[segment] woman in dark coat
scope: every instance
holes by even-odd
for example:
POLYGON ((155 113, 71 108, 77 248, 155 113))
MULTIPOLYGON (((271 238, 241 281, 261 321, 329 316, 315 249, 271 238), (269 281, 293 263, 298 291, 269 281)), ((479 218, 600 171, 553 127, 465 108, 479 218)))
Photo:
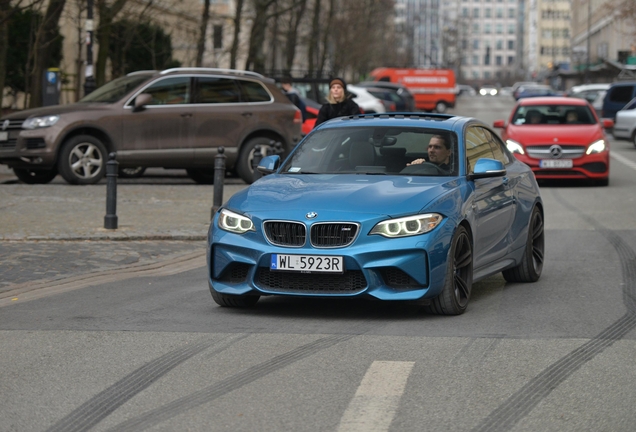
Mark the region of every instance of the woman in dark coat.
POLYGON ((319 111, 315 125, 316 126, 328 120, 339 117, 352 115, 361 114, 359 107, 351 98, 347 98, 346 93, 346 82, 341 78, 333 78, 329 84, 329 94, 327 97, 328 103, 324 104, 319 111))

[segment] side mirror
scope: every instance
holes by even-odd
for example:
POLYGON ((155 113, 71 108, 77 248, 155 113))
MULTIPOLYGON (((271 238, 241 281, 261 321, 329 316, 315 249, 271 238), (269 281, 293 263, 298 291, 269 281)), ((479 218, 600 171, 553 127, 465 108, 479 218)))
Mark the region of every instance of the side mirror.
POLYGON ((274 172, 279 168, 280 162, 280 155, 273 155, 271 156, 267 156, 262 159, 257 167, 257 170, 264 175, 270 174, 274 172))
POLYGON ((506 175, 506 170, 504 165, 501 161, 489 158, 482 158, 477 161, 475 165, 474 172, 468 175, 468 180, 473 180, 483 178, 501 177, 506 175))
POLYGON ((495 120, 493 124, 493 127, 498 128, 504 128, 505 126, 505 121, 503 120, 495 120))
POLYGON ((603 128, 608 129, 610 129, 614 127, 614 121, 610 119, 604 118, 606 119, 602 119, 602 122, 603 128))
POLYGON ((134 106, 134 111, 136 112, 142 110, 146 105, 150 104, 152 100, 152 96, 151 95, 146 93, 143 93, 138 95, 135 99, 134 106))

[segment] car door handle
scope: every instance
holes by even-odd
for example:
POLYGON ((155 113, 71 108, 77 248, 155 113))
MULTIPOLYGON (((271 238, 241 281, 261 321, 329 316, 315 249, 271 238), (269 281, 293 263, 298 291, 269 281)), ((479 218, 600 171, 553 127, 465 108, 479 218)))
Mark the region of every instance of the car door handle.
POLYGON ((242 113, 242 116, 247 117, 251 117, 252 115, 252 113, 250 112, 246 112, 242 113))
POLYGON ((192 113, 182 113, 181 116, 185 118, 190 118, 192 117, 192 113))

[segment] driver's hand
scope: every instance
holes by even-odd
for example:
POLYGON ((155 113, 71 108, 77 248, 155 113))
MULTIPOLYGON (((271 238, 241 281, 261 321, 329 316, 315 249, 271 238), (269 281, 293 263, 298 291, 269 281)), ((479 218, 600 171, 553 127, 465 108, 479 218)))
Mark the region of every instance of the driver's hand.
POLYGON ((411 166, 412 165, 425 163, 427 161, 423 158, 420 158, 415 160, 410 163, 407 163, 407 166, 411 166))

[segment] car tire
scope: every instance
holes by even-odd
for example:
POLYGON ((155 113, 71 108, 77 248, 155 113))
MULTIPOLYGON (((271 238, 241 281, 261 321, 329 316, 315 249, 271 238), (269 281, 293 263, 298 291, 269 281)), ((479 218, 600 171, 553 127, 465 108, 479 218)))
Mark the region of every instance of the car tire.
POLYGON ((430 304, 424 308, 427 312, 439 315, 459 315, 465 312, 471 295, 473 274, 473 250, 471 240, 467 230, 463 226, 459 226, 454 234, 449 252, 447 269, 444 287, 438 297, 432 299, 430 304))
POLYGON ((211 289, 211 294, 213 299, 218 305, 223 307, 240 308, 246 308, 253 307, 257 303, 260 298, 260 295, 231 295, 223 294, 211 289))
POLYGON ((436 104, 435 111, 438 113, 445 113, 447 109, 447 105, 445 102, 441 101, 436 104))
POLYGON ((209 185, 214 184, 214 180, 215 174, 213 168, 190 168, 185 170, 189 177, 197 183, 202 184, 209 185))
POLYGON ((13 168, 14 173, 19 180, 24 183, 29 184, 45 184, 50 182, 57 176, 58 172, 56 168, 48 169, 15 168, 13 168))
POLYGON ((544 225, 543 216, 539 208, 535 206, 532 212, 528 228, 528 235, 524 252, 521 262, 517 266, 503 271, 502 274, 507 282, 536 282, 539 278, 542 272, 544 257, 545 242, 544 239, 544 225))
POLYGON ((68 183, 81 185, 94 184, 100 181, 104 175, 107 159, 107 152, 106 148, 99 139, 89 135, 79 135, 70 139, 63 144, 58 159, 58 168, 59 172, 68 183))
POLYGON ((121 178, 138 178, 142 177, 146 169, 146 167, 127 167, 125 168, 119 168, 118 172, 118 176, 121 178))
POLYGON ((632 142, 635 147, 636 147, 636 131, 634 131, 634 133, 632 135, 632 142))
POLYGON ((264 137, 257 137, 251 139, 245 143, 241 149, 236 165, 236 170, 238 174, 245 183, 250 184, 256 180, 252 166, 252 162, 256 145, 271 147, 270 146, 271 139, 264 137))

